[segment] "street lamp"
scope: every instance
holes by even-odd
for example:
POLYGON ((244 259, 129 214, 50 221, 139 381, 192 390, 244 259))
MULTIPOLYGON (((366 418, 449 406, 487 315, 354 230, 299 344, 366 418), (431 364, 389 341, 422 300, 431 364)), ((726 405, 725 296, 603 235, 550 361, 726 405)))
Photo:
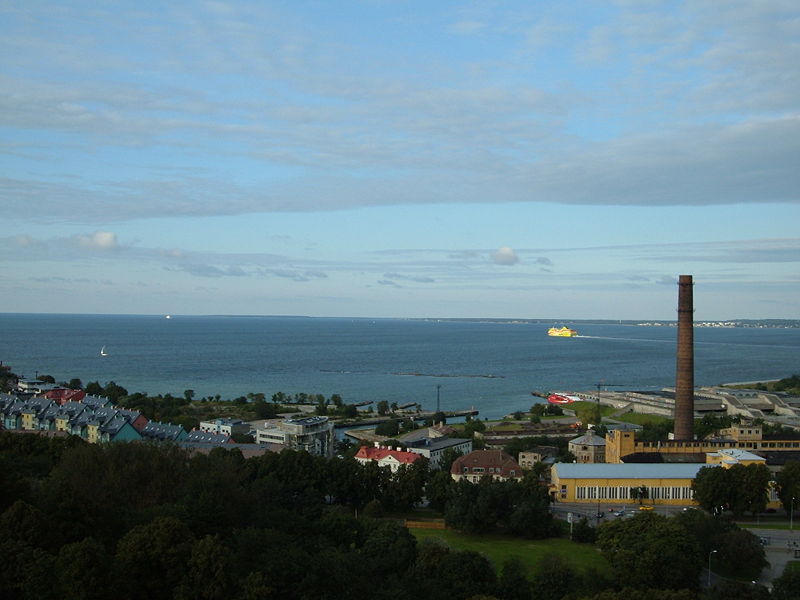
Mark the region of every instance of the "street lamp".
POLYGON ((711 586, 711 558, 714 553, 718 553, 716 549, 710 551, 708 557, 708 575, 707 586, 710 590, 711 586))
POLYGON ((794 497, 791 498, 790 511, 790 532, 793 528, 793 506, 795 499, 794 497))

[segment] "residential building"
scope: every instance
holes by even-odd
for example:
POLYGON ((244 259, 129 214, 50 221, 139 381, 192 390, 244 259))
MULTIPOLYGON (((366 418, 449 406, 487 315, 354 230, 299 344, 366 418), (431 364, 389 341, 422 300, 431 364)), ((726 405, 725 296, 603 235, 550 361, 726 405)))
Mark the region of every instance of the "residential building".
POLYGON ((422 458, 422 454, 407 451, 397 448, 383 447, 376 444, 376 447, 361 446, 355 456, 355 458, 359 463, 364 464, 371 462, 375 462, 381 467, 388 467, 392 473, 396 473, 402 465, 409 466, 422 458))
POLYGON ((524 469, 531 470, 536 463, 552 464, 558 452, 558 448, 554 446, 540 446, 527 451, 523 451, 518 454, 518 464, 524 469))
POLYGON ((210 432, 199 430, 189 432, 184 441, 187 443, 199 443, 219 445, 224 445, 229 443, 232 441, 230 435, 224 433, 210 432))
POLYGON ((575 456, 578 463, 605 463, 605 448, 606 444, 605 439, 595 434, 593 430, 588 430, 585 434, 573 439, 568 442, 568 450, 575 456))
POLYGON ((458 481, 462 479, 475 483, 483 477, 488 476, 495 480, 520 480, 523 475, 522 468, 511 456, 500 450, 476 450, 456 459, 451 468, 451 475, 454 480, 458 481))
POLYGON ((236 434, 248 434, 251 429, 250 424, 241 420, 221 419, 217 419, 210 421, 201 421, 198 429, 203 432, 223 434, 229 436, 236 434))
POLYGON ((180 425, 150 421, 140 432, 142 438, 153 441, 158 441, 179 442, 185 440, 188 434, 180 425))
POLYGON ((431 427, 416 430, 404 435, 399 439, 406 447, 407 451, 419 454, 426 457, 429 461, 429 468, 433 470, 439 469, 445 452, 449 450, 465 455, 473 451, 472 439, 446 437, 437 429, 431 427))
POLYGON ((304 450, 314 455, 332 457, 335 439, 334 425, 326 416, 313 416, 274 421, 267 421, 260 427, 256 429, 256 444, 281 444, 286 448, 296 450, 304 450))

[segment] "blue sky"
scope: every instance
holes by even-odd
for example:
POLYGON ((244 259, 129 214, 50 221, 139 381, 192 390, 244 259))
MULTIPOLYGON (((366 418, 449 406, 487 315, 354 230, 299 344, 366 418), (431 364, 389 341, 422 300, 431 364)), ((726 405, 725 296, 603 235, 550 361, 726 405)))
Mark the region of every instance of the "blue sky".
POLYGON ((298 314, 320 316, 674 319, 679 274, 694 274, 697 319, 800 318, 800 9, 796 2, 499 2, 362 1, 104 2, 0 2, 0 200, 0 312, 53 312, 179 314, 298 314))

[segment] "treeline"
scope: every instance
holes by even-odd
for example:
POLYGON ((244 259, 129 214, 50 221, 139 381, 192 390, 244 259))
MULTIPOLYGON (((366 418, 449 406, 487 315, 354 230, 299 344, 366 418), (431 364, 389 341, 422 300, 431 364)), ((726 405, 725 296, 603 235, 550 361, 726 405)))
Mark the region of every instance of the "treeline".
MULTIPOLYGON (((76 438, 50 438, 27 434, 0 433, 0 579, 0 598, 368 598, 467 598, 477 593, 498 594, 500 582, 491 563, 475 553, 452 551, 440 546, 418 545, 406 529, 394 520, 372 517, 406 510, 420 501, 430 474, 424 459, 392 476, 373 462, 363 466, 352 459, 326 459, 303 452, 283 451, 245 460, 238 451, 216 449, 207 455, 191 455, 175 446, 147 444, 87 444, 76 438)), ((438 488, 452 523, 473 518, 461 508, 449 510, 450 504, 470 505, 464 494, 473 490, 441 477, 438 488)), ((492 511, 481 516, 482 530, 508 527, 510 515, 496 503, 492 511)), ((522 488, 505 501, 508 508, 531 497, 522 488)), ((543 508, 542 522, 549 522, 545 495, 537 491, 537 505, 543 508)), ((487 484, 479 487, 499 499, 506 492, 487 484)), ((518 515, 520 532, 534 536, 552 532, 527 530, 518 515)))
MULTIPOLYGON (((388 516, 410 508, 425 493, 452 527, 475 533, 505 532, 532 538, 559 533, 549 513, 546 490, 530 475, 521 482, 454 483, 445 471, 430 474, 424 461, 400 470, 396 477, 372 463, 363 466, 351 459, 326 459, 291 450, 244 460, 240 452, 217 448, 207 455, 192 455, 174 446, 141 443, 93 445, 74 437, 50 438, 29 434, 0 433, 0 597, 7 599, 223 599, 384 599, 617 600, 626 599, 681 600, 770 597, 760 585, 726 583, 705 596, 699 592, 699 573, 711 549, 719 551, 715 572, 721 572, 722 557, 738 576, 753 576, 765 556, 756 538, 728 520, 692 510, 670 519, 646 513, 607 524, 595 531, 583 521, 572 532, 588 542, 597 535, 598 545, 611 564, 611 573, 577 572, 558 558, 546 558, 528 578, 528 565, 514 559, 495 566, 476 552, 454 550, 437 543, 418 543, 405 527, 388 516)), ((795 598, 799 582, 788 575, 776 582, 775 600, 795 598)))

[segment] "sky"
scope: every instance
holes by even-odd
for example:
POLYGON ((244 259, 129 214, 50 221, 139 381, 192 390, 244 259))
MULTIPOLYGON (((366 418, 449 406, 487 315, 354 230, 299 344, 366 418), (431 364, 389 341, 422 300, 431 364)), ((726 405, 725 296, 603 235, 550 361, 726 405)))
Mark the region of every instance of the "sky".
POLYGON ((0 1, 0 312, 299 315, 342 317, 432 317, 580 319, 675 319, 678 274, 694 275, 695 319, 800 318, 800 5, 794 0, 661 2, 654 0, 607 2, 371 0, 366 1, 0 1))

